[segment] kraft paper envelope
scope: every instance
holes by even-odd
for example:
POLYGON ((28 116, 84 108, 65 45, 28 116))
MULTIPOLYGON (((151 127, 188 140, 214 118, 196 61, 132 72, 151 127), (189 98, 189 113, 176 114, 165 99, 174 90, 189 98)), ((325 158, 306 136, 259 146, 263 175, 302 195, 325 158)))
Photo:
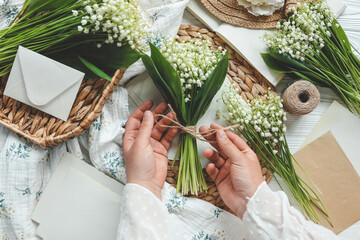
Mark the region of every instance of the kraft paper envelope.
POLYGON ((334 101, 318 122, 313 128, 308 136, 305 140, 301 147, 302 147, 314 140, 325 133, 331 131, 334 136, 341 147, 359 175, 360 175, 360 150, 359 146, 360 138, 360 118, 352 113, 346 108, 336 101, 334 101))
POLYGON ((360 178, 356 171, 331 132, 329 131, 298 151, 294 156, 306 173, 321 192, 317 191, 314 186, 301 170, 297 171, 304 181, 305 180, 319 196, 326 208, 333 222, 334 227, 331 227, 324 214, 317 210, 318 216, 320 217, 322 225, 330 229, 336 234, 344 230, 356 222, 360 219, 360 178))
POLYGON ((65 121, 67 120, 82 80, 85 74, 79 71, 23 47, 19 46, 19 48, 3 95, 5 95, 38 109, 53 116, 65 121))
POLYGON ((66 153, 57 167, 42 196, 31 217, 31 219, 39 224, 36 234, 45 240, 61 240, 65 239, 88 240, 111 240, 116 239, 118 225, 120 219, 121 199, 123 188, 122 184, 100 172, 100 171, 70 154, 66 153))

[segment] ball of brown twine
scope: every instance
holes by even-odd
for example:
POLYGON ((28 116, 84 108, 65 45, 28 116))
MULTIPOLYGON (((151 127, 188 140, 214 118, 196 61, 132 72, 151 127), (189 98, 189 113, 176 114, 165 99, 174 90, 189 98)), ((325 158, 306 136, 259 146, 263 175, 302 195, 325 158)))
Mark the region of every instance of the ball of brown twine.
POLYGON ((287 88, 282 95, 284 108, 287 111, 291 114, 298 115, 302 115, 307 114, 314 110, 318 105, 320 101, 320 94, 315 85, 305 80, 301 80, 294 83, 287 88))

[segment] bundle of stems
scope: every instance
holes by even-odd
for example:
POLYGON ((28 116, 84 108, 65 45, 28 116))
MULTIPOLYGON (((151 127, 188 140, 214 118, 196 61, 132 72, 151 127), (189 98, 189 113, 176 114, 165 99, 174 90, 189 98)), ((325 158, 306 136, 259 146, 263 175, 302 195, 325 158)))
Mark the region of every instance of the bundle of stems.
MULTIPOLYGON (((178 123, 184 126, 196 129, 196 125, 199 120, 206 112, 213 98, 224 82, 228 66, 229 53, 211 47, 209 41, 205 39, 201 40, 183 41, 178 39, 174 40, 167 40, 162 43, 159 50, 154 44, 150 43, 151 53, 151 57, 146 55, 142 56, 142 60, 154 83, 164 98, 171 106, 176 114, 178 123)), ((182 195, 190 193, 196 195, 203 190, 207 190, 207 186, 203 174, 198 152, 196 138, 190 134, 185 132, 180 135, 180 141, 175 160, 178 156, 180 160, 177 188, 177 192, 181 191, 182 195)))
MULTIPOLYGON (((115 52, 119 51, 124 56, 117 56, 118 60, 122 59, 121 63, 116 67, 120 68, 130 66, 133 62, 133 55, 137 61, 141 54, 135 51, 124 50, 125 48, 134 49, 140 45, 134 40, 136 34, 139 42, 143 39, 146 34, 146 23, 137 7, 136 2, 124 0, 64 0, 60 1, 44 0, 26 0, 22 10, 9 27, 0 30, 0 77, 10 72, 14 60, 19 46, 22 46, 39 53, 56 58, 63 55, 67 59, 79 57, 85 66, 89 68, 92 72, 101 77, 105 76, 110 80, 108 76, 92 64, 82 57, 85 56, 90 59, 97 58, 99 54, 108 52, 109 45, 115 52), (94 50, 94 46, 100 48, 105 42, 108 45, 104 49, 94 50), (128 26, 130 20, 133 26, 128 26), (113 48, 112 46, 118 47, 118 49, 113 48)), ((76 61, 69 61, 76 66, 76 61)), ((107 58, 102 58, 105 62, 107 58)))
POLYGON ((197 193, 207 189, 205 178, 204 178, 198 152, 196 138, 195 138, 187 133, 183 133, 180 137, 180 141, 175 159, 179 156, 180 158, 180 162, 178 179, 177 188, 177 192, 181 191, 183 195, 189 193, 197 195, 197 193))
POLYGON ((326 2, 321 0, 316 3, 311 2, 303 4, 298 4, 297 8, 293 9, 294 13, 286 20, 281 20, 277 25, 278 30, 273 34, 266 34, 265 39, 269 47, 268 53, 262 54, 263 58, 268 66, 275 71, 286 73, 294 77, 299 77, 321 86, 330 87, 346 105, 350 111, 360 115, 360 61, 355 55, 353 51, 354 50, 341 26, 334 17, 334 15, 326 2))
MULTIPOLYGON (((290 152, 285 135, 286 127, 284 123, 286 116, 281 99, 274 93, 268 92, 263 99, 256 98, 246 103, 239 94, 234 86, 230 86, 227 90, 223 92, 222 99, 227 109, 227 113, 224 116, 230 125, 237 125, 236 129, 248 142, 251 145, 263 164, 273 173, 278 174, 285 184, 286 188, 283 188, 274 174, 274 178, 282 189, 286 191, 290 190, 295 199, 306 216, 318 224, 320 220, 315 210, 316 206, 327 216, 329 215, 317 194, 303 179, 298 176, 295 165, 304 172, 299 164, 290 152)), ((330 218, 327 219, 331 222, 330 218)))

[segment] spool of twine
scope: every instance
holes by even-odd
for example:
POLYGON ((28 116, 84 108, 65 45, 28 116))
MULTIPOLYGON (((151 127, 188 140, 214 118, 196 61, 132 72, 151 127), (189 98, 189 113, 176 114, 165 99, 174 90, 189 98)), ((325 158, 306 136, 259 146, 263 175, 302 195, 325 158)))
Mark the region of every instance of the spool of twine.
POLYGON ((307 114, 313 111, 318 105, 320 101, 320 94, 315 85, 305 80, 301 80, 294 83, 287 88, 282 95, 284 108, 287 111, 291 114, 298 115, 302 115, 307 114))

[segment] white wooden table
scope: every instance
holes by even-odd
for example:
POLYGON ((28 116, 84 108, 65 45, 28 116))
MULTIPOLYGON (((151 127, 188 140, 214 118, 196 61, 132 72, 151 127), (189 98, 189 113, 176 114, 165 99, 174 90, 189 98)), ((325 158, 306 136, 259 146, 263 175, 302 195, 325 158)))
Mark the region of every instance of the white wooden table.
MULTIPOLYGON (((317 108, 312 112, 306 115, 301 116, 287 115, 288 120, 286 124, 287 128, 286 134, 289 147, 292 153, 295 153, 299 148, 314 126, 334 100, 340 101, 333 91, 327 88, 318 87, 321 96, 321 100, 317 108)), ((356 0, 342 0, 347 5, 347 9, 344 12, 338 19, 342 27, 343 27, 353 46, 360 51, 360 1, 356 0)), ((359 221, 342 232, 340 235, 349 239, 360 239, 360 221, 359 221)), ((185 10, 182 23, 205 27, 202 23, 198 20, 189 12, 185 10)), ((276 90, 280 95, 286 87, 293 81, 288 78, 284 78, 276 87, 276 90)), ((272 181, 269 186, 274 190, 280 190, 276 182, 272 181)))

